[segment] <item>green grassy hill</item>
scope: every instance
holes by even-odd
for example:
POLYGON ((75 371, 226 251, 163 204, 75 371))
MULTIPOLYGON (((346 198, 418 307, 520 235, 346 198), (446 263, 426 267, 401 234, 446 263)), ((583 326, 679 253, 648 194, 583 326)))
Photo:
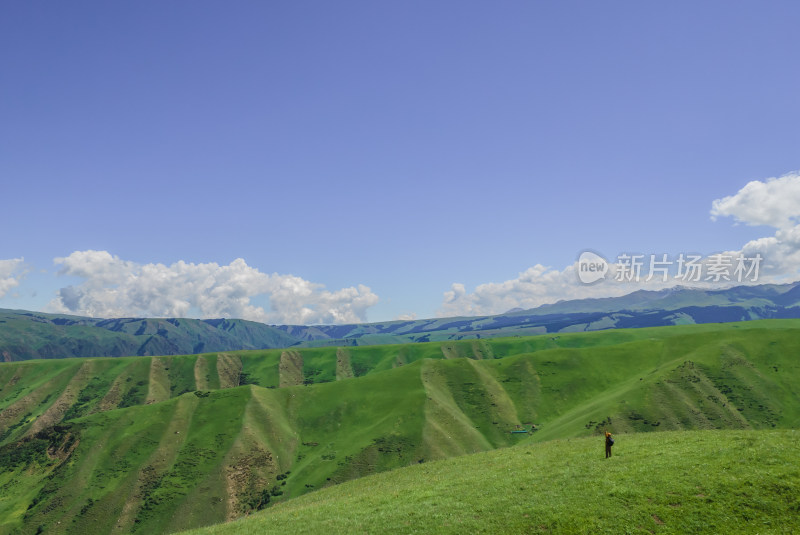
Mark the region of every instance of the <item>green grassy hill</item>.
POLYGON ((618 435, 612 458, 604 459, 601 438, 585 438, 524 445, 404 468, 355 480, 283 503, 245 519, 192 531, 184 535, 248 535, 254 533, 526 533, 796 533, 800 528, 800 454, 797 431, 701 431, 618 435))
POLYGON ((36 361, 0 364, 0 533, 34 533, 41 526, 49 533, 162 533, 229 520, 314 490, 385 470, 518 444, 596 435, 606 428, 616 433, 692 429, 763 429, 800 427, 800 320, 774 320, 733 324, 685 326, 534 337, 369 347, 274 350, 180 356, 36 361))

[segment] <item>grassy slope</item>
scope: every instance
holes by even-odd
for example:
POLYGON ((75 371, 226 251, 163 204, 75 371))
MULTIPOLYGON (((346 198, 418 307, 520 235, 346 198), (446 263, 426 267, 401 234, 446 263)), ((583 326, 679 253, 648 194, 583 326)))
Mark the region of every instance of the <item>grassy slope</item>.
POLYGON ((800 530, 800 451, 797 447, 798 431, 703 431, 619 435, 612 459, 603 459, 601 438, 563 440, 524 445, 409 467, 356 480, 300 497, 239 521, 192 531, 190 535, 242 535, 254 533, 527 533, 550 532, 581 533, 793 533, 800 530))
MULTIPOLYGON (((768 417, 784 426, 798 425, 798 413, 781 409, 793 405, 793 389, 783 378, 795 376, 799 368, 792 357, 800 346, 800 322, 793 320, 772 320, 752 323, 671 327, 472 341, 347 348, 351 369, 357 378, 426 359, 497 357, 482 364, 509 392, 538 392, 537 408, 522 409, 521 420, 540 420, 545 414, 552 424, 543 433, 544 438, 580 434, 582 429, 568 426, 579 415, 569 414, 565 422, 552 422, 552 418, 566 409, 564 403, 589 411, 581 425, 611 415, 607 410, 610 402, 616 414, 631 416, 629 423, 616 422, 624 428, 671 422, 676 428, 692 419, 683 412, 633 414, 636 405, 659 405, 664 398, 681 397, 689 409, 706 413, 709 406, 737 406, 747 418, 765 422, 768 417), (604 415, 579 402, 591 399, 604 415), (687 359, 701 366, 679 368, 687 359), (762 401, 753 405, 752 394, 762 401), (567 426, 563 431, 555 424, 567 426)), ((281 384, 281 349, 191 356, 46 361, 0 364, 0 444, 29 435, 35 428, 34 420, 45 414, 50 425, 65 417, 72 418, 106 410, 168 399, 187 392, 248 384, 272 388, 281 384)), ((337 364, 342 351, 335 348, 299 349, 303 364, 288 384, 334 382, 337 378, 337 364)), ((730 410, 708 415, 713 419, 731 419, 730 410)), ((463 380, 482 389, 488 385, 485 373, 480 381, 463 380)))
POLYGON ((395 467, 515 444, 521 440, 539 441, 596 434, 605 426, 616 432, 675 429, 800 427, 798 395, 800 322, 790 320, 474 341, 361 348, 332 348, 300 350, 305 380, 331 382, 279 389, 281 350, 179 357, 61 360, 0 365, 0 463, 5 463, 0 480, 0 534, 23 524, 25 533, 45 524, 51 533, 156 533, 228 520, 263 505, 263 492, 275 489, 274 503, 315 489, 395 467), (509 430, 526 423, 538 423, 541 430, 529 437, 509 434, 509 430), (335 381, 347 359, 357 378, 335 381), (61 420, 65 429, 33 438, 61 420), (11 458, 21 452, 30 457, 8 469, 11 458), (235 385, 250 381, 270 388, 235 385))

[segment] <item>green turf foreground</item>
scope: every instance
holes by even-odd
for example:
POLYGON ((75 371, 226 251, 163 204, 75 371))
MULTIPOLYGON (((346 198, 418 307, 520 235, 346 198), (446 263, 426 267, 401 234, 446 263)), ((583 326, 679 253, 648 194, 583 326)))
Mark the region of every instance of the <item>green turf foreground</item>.
POLYGON ((183 533, 194 535, 241 535, 257 533, 724 533, 800 533, 800 430, 774 431, 700 431, 618 435, 612 459, 604 459, 602 438, 587 438, 528 444, 409 467, 358 479, 296 498, 244 519, 183 533))

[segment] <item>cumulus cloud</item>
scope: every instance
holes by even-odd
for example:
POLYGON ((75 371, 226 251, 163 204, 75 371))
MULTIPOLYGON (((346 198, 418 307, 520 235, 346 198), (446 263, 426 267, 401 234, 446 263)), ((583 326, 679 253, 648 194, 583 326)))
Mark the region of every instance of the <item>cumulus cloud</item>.
POLYGON ((462 283, 454 283, 449 291, 445 292, 443 302, 437 313, 439 317, 488 315, 502 313, 515 308, 528 309, 565 300, 598 297, 611 297, 624 295, 638 289, 659 289, 676 284, 670 280, 663 282, 659 277, 648 282, 616 281, 617 266, 610 264, 606 279, 596 284, 588 285, 582 284, 577 276, 578 262, 559 270, 538 264, 529 268, 514 278, 501 282, 492 282, 478 285, 473 292, 468 292, 462 283))
POLYGON ((751 181, 735 194, 712 201, 711 216, 713 220, 723 216, 730 216, 741 222, 751 225, 766 225, 781 229, 790 228, 800 223, 800 174, 794 173, 777 178, 771 178, 764 181, 751 181))
POLYGON ((560 270, 540 265, 534 266, 506 281, 481 284, 469 293, 463 284, 455 283, 444 293, 442 305, 437 312, 438 317, 491 315, 502 313, 515 308, 528 309, 564 300, 617 297, 639 290, 657 291, 678 286, 712 289, 749 284, 762 284, 768 282, 787 282, 796 278, 797 255, 795 248, 794 278, 784 271, 792 264, 792 258, 787 256, 778 264, 767 262, 767 258, 775 258, 778 250, 786 245, 769 242, 746 247, 739 251, 729 251, 706 256, 683 254, 684 268, 678 273, 681 254, 668 256, 665 265, 663 254, 645 254, 636 260, 639 264, 639 275, 633 275, 631 265, 620 260, 620 256, 608 259, 609 269, 605 278, 593 284, 583 284, 578 277, 579 263, 575 263, 560 270), (709 265, 724 263, 721 276, 717 279, 709 265), (655 256, 655 269, 667 268, 666 277, 651 268, 651 256, 655 256), (744 271, 738 276, 736 272, 739 256, 743 259, 744 271), (684 267, 690 259, 698 267, 696 272, 684 267), (755 262, 758 266, 757 278, 750 270, 755 262), (752 261, 760 252, 762 260, 758 262, 752 261), (692 274, 697 272, 699 279, 692 274))
POLYGON ((330 292, 321 284, 308 281, 294 275, 266 274, 250 266, 242 259, 237 259, 228 264, 178 262, 168 266, 163 264, 141 264, 121 259, 106 251, 74 251, 70 256, 54 259, 61 267, 59 274, 84 279, 79 285, 62 288, 48 308, 53 311, 99 317, 221 317, 240 318, 269 323, 307 324, 316 323, 346 323, 366 321, 366 310, 378 302, 378 296, 363 284, 330 292), (268 311, 250 301, 255 296, 266 296, 269 301, 268 311))
POLYGON ((761 282, 781 283, 797 280, 800 263, 800 225, 786 229, 779 229, 774 236, 760 238, 746 243, 741 250, 725 254, 742 254, 749 257, 754 257, 758 253, 764 260, 761 272, 761 282))
POLYGON ((19 285, 26 272, 23 258, 10 259, 0 260, 0 298, 5 297, 8 292, 19 285))
MULTIPOLYGON (((750 241, 736 251, 728 251, 700 257, 698 261, 702 275, 699 281, 676 276, 678 253, 667 258, 671 263, 666 281, 660 276, 645 280, 650 271, 650 254, 644 254, 642 276, 639 280, 618 280, 619 258, 609 258, 609 270, 606 279, 591 285, 582 284, 577 276, 578 262, 559 270, 537 264, 507 281, 484 283, 469 293, 463 284, 455 283, 444 293, 442 305, 436 314, 442 317, 465 315, 469 316, 498 314, 514 308, 528 309, 562 300, 621 296, 636 290, 657 290, 679 285, 713 288, 742 284, 780 283, 797 280, 800 273, 800 174, 791 174, 782 177, 750 182, 735 194, 713 201, 711 211, 712 220, 725 216, 734 217, 737 221, 752 225, 767 225, 776 228, 776 234, 750 241), (758 278, 746 277, 741 281, 732 275, 739 258, 744 259, 746 267, 752 267, 753 260, 758 257, 762 260, 758 264, 758 278), (710 265, 718 261, 721 256, 730 262, 729 277, 716 280, 708 277, 710 265)), ((662 254, 656 254, 656 262, 662 259, 662 254)))
POLYGON ((750 182, 735 194, 712 202, 711 216, 713 220, 721 216, 730 216, 741 222, 751 225, 765 225, 774 227, 776 231, 774 235, 755 239, 745 244, 736 254, 741 253, 747 256, 761 255, 764 259, 763 273, 765 282, 784 282, 797 279, 800 263, 800 174, 794 173, 777 178, 750 182))

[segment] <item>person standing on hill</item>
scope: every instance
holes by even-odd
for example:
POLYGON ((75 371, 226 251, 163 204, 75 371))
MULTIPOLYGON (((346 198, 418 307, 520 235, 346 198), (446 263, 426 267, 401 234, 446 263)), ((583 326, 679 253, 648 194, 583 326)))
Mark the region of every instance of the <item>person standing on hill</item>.
POLYGON ((608 458, 612 456, 612 451, 611 449, 614 443, 611 433, 606 431, 605 434, 605 457, 608 458))

